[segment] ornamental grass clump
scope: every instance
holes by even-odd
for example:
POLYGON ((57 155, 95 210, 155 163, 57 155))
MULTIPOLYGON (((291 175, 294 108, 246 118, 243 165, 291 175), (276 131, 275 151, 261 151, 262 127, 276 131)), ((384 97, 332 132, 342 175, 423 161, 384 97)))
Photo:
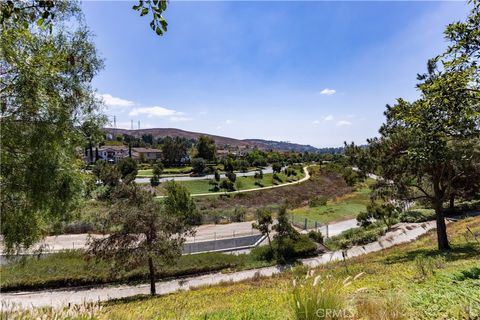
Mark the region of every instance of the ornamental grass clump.
POLYGON ((330 320, 344 319, 351 318, 352 312, 349 307, 348 297, 344 289, 351 284, 352 277, 347 277, 344 281, 328 276, 319 276, 313 277, 313 273, 311 270, 304 279, 295 279, 293 283, 293 299, 294 319, 301 320, 321 319, 330 320))

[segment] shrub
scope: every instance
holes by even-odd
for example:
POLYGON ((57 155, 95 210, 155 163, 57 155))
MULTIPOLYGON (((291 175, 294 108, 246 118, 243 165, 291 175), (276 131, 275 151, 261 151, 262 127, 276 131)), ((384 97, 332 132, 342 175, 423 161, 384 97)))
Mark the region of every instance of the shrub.
POLYGON ((435 219, 435 213, 433 209, 414 209, 416 210, 411 210, 400 213, 399 220, 402 222, 411 223, 415 223, 424 222, 435 219))
POLYGON ((228 180, 223 180, 220 184, 220 188, 225 189, 225 190, 230 192, 231 191, 235 191, 234 183, 232 181, 228 180))
POLYGON ((292 239, 293 245, 293 249, 291 258, 293 259, 300 258, 310 257, 315 255, 317 251, 317 247, 315 243, 306 235, 300 235, 299 239, 293 240, 292 239))
POLYGON ((261 261, 272 261, 275 257, 273 250, 271 250, 269 246, 265 245, 261 246, 259 246, 252 249, 251 252, 252 257, 256 260, 261 261))
POLYGON ((230 171, 227 171, 225 175, 228 179, 230 181, 233 183, 236 181, 236 174, 230 171))
POLYGON ((333 249, 345 249, 357 245, 364 245, 378 240, 380 236, 384 235, 386 230, 385 226, 378 224, 373 224, 367 227, 354 228, 347 230, 336 236, 329 238, 325 243, 328 248, 333 249))
POLYGON ((274 172, 273 177, 274 180, 279 182, 282 183, 283 181, 277 173, 275 173, 274 172))
POLYGON ((314 207, 325 206, 327 203, 328 198, 324 196, 318 196, 314 198, 309 200, 309 207, 313 208, 314 207))
POLYGON ((321 244, 323 244, 323 240, 324 240, 322 233, 319 231, 310 230, 308 234, 308 237, 315 242, 321 244))
POLYGON ((204 159, 200 158, 196 158, 192 160, 192 170, 194 174, 203 174, 206 167, 206 163, 204 159))
POLYGON ((245 221, 246 211, 247 210, 243 207, 236 207, 230 219, 232 223, 233 222, 241 222, 245 221))
POLYGON ((160 184, 160 180, 158 175, 155 175, 150 178, 150 185, 153 187, 159 186, 160 184))
POLYGON ((303 278, 307 275, 309 270, 308 266, 302 264, 298 264, 290 269, 294 279, 298 279, 303 278))

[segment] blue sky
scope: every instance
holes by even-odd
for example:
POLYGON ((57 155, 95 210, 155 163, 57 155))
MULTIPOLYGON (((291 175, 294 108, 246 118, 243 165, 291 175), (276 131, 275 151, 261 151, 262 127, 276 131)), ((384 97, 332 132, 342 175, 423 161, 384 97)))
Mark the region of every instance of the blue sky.
POLYGON ((93 82, 107 105, 106 114, 117 117, 117 127, 130 128, 130 120, 141 121, 141 127, 170 127, 240 138, 258 138, 306 143, 316 146, 340 146, 345 140, 363 144, 366 138, 375 136, 383 119, 384 106, 399 97, 410 99, 416 98, 416 74, 424 71, 427 59, 441 52, 445 46, 442 34, 445 25, 452 21, 465 19, 468 9, 466 2, 305 2, 267 1, 261 2, 171 1, 165 15, 170 30, 161 38, 149 29, 150 17, 140 17, 131 8, 133 2, 117 1, 85 1, 82 5, 87 23, 96 36, 94 40, 107 66, 93 82))

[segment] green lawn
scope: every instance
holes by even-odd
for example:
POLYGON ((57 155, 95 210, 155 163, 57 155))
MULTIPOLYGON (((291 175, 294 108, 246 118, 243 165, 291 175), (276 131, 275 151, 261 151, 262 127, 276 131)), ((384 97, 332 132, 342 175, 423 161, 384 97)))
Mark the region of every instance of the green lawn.
MULTIPOLYGON (((184 167, 166 168, 164 169, 162 174, 165 175, 182 175, 191 173, 192 167, 190 166, 186 166, 184 167)), ((141 178, 147 177, 152 177, 153 175, 152 169, 141 169, 143 170, 138 170, 137 178, 141 178)))
MULTIPOLYGON (((283 173, 278 174, 280 181, 273 179, 273 174, 264 174, 262 179, 258 181, 262 186, 267 187, 275 185, 280 185, 285 183, 292 182, 302 179, 304 176, 303 169, 297 171, 297 175, 288 177, 283 173)), ((179 181, 176 182, 186 187, 191 194, 198 194, 218 192, 213 190, 213 187, 208 179, 201 180, 179 181)), ((250 189, 259 188, 259 186, 254 184, 258 180, 255 180, 253 176, 246 177, 242 177, 238 176, 236 179, 235 186, 236 190, 246 190, 250 189)), ((162 186, 159 187, 160 192, 162 192, 162 186)))
POLYGON ((309 226, 312 227, 313 220, 322 223, 326 223, 354 218, 362 211, 366 210, 366 207, 370 201, 369 197, 370 197, 371 190, 368 186, 373 182, 368 179, 367 183, 361 185, 354 192, 332 200, 329 200, 326 205, 314 207, 310 207, 308 206, 295 209, 290 212, 293 214, 293 219, 301 221, 306 218, 309 220, 309 226))

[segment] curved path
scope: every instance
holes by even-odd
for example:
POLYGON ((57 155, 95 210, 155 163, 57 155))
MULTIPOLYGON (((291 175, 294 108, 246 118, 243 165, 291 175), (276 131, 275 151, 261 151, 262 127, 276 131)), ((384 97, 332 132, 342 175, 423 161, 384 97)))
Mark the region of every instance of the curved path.
MULTIPOLYGON (((214 175, 210 173, 210 175, 199 176, 197 177, 193 177, 189 175, 177 176, 173 176, 160 178, 160 182, 172 181, 186 181, 201 180, 214 179, 214 175)), ((258 169, 254 171, 242 172, 235 172, 235 173, 237 177, 241 177, 254 176, 257 171, 258 173, 258 169)), ((136 177, 135 182, 140 183, 150 183, 150 177, 146 178, 146 177, 142 178, 137 178, 136 177)), ((269 166, 264 169, 261 170, 265 174, 273 173, 273 170, 271 166, 269 166)), ((225 174, 221 174, 219 178, 225 178, 226 176, 225 174)))
MULTIPOLYGON (((305 176, 301 179, 297 181, 272 186, 255 188, 242 190, 227 192, 215 192, 205 193, 195 194, 191 194, 192 197, 213 196, 215 195, 234 194, 244 193, 265 190, 279 188, 287 186, 299 184, 306 181, 310 179, 310 175, 308 171, 308 166, 303 167, 303 168, 305 176)), ((164 196, 157 196, 157 198, 162 198, 166 196, 164 196)))
MULTIPOLYGON (((80 304, 86 302, 104 301, 149 293, 149 284, 138 285, 108 286, 88 288, 49 290, 34 292, 22 292, 2 293, 0 299, 3 304, 9 305, 14 304, 25 308, 45 306, 59 307, 70 304, 80 304)), ((230 273, 217 273, 156 283, 157 293, 161 295, 172 293, 181 290, 188 290, 196 287, 223 283, 244 281, 259 276, 270 276, 280 273, 289 267, 282 266, 269 267, 230 273)), ((362 246, 354 247, 344 252, 349 258, 385 249, 400 244, 412 241, 435 227, 435 220, 424 223, 398 224, 396 230, 389 232, 378 241, 362 246)), ((317 267, 328 262, 342 260, 342 251, 335 251, 323 254, 317 257, 301 260, 302 263, 310 267, 317 267)))

